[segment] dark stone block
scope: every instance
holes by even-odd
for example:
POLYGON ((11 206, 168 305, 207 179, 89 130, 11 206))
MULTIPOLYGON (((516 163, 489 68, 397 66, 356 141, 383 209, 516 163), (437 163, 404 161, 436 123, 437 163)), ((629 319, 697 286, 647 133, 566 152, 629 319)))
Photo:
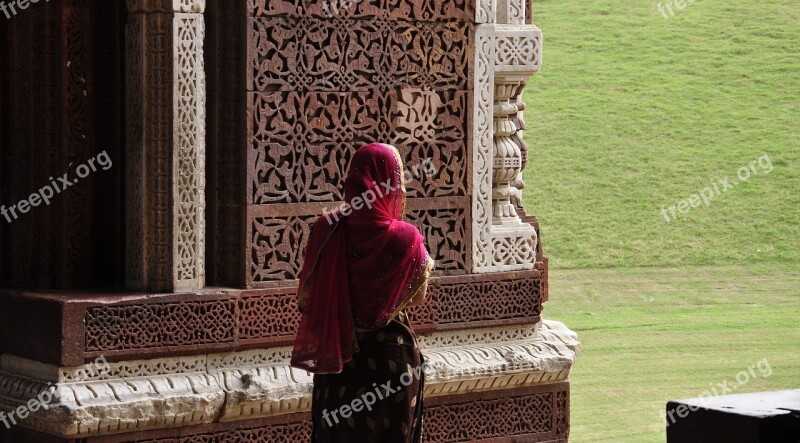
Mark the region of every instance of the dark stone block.
POLYGON ((781 391, 731 395, 709 398, 701 398, 671 401, 667 405, 667 443, 699 443, 704 442, 749 443, 800 443, 800 390, 785 390, 781 391))

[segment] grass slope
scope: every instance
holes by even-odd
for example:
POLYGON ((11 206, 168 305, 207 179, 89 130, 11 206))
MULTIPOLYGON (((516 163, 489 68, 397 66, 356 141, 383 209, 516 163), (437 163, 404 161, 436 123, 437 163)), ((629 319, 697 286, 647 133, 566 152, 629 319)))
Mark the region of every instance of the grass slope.
POLYGON ((668 399, 698 397, 726 382, 728 387, 738 386, 734 393, 800 388, 800 273, 795 266, 771 265, 750 267, 738 266, 717 267, 556 270, 550 273, 551 299, 545 307, 545 317, 562 321, 578 333, 583 348, 571 377, 572 425, 570 443, 598 442, 665 442, 664 423, 660 417, 668 399), (753 369, 756 377, 748 376, 743 385, 737 385, 736 375, 763 360, 762 367, 753 369))
POLYGON ((800 9, 796 1, 698 0, 665 21, 653 0, 535 0, 533 17, 545 36, 543 71, 533 78, 526 91, 529 160, 524 195, 527 210, 541 219, 543 245, 551 260, 551 298, 544 316, 562 321, 578 332, 584 348, 572 375, 572 442, 664 442, 664 423, 658 418, 668 399, 698 396, 721 383, 734 383, 738 373, 766 358, 772 374, 750 379, 735 392, 799 388, 800 373, 800 9), (725 178, 740 184, 667 224, 660 211, 725 178), (741 183, 736 171, 767 154, 773 167, 741 183))
POLYGON ((768 2, 698 0, 667 20, 657 11, 655 0, 535 0, 534 21, 544 32, 544 69, 532 79, 526 91, 526 137, 531 159, 525 172, 527 186, 524 195, 527 210, 541 219, 543 243, 554 268, 799 262, 800 174, 800 11, 797 0, 775 0, 768 2), (668 224, 660 211, 726 176, 736 182, 737 169, 766 154, 774 167, 770 173, 754 176, 668 224))

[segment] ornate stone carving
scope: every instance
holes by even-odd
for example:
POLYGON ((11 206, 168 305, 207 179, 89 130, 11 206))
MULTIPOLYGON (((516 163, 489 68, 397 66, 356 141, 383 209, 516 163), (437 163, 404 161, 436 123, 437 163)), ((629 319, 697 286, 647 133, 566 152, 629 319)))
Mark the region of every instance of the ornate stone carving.
POLYGON ((166 348, 179 346, 234 342, 236 306, 233 300, 222 299, 207 302, 195 301, 119 306, 106 306, 87 309, 85 318, 86 328, 86 352, 90 353, 117 350, 149 348, 166 348))
MULTIPOLYGON (((472 60, 469 47, 473 32, 474 3, 467 0, 372 0, 353 3, 330 14, 323 2, 249 0, 238 18, 247 24, 242 36, 237 29, 214 33, 215 48, 230 48, 231 55, 217 50, 214 70, 226 74, 215 86, 216 123, 212 123, 218 150, 213 185, 215 190, 214 269, 220 283, 258 289, 283 285, 296 278, 309 221, 342 201, 341 189, 351 155, 360 144, 380 140, 399 147, 409 167, 426 160, 434 167, 409 182, 409 219, 424 227, 428 245, 444 273, 464 274, 471 268, 469 184, 469 116, 472 99, 469 87, 472 60), (237 109, 246 111, 242 121, 247 149, 238 155, 230 147, 243 143, 241 137, 224 127, 227 116, 237 116, 237 109), (239 72, 247 73, 238 89, 231 90, 239 72), (221 253, 236 244, 244 253, 221 253), (246 225, 230 222, 245 214, 246 225), (225 95, 234 97, 232 107, 225 104, 225 95), (245 184, 237 183, 244 170, 245 184), (234 134, 227 140, 219 137, 226 134, 234 134), (244 45, 231 44, 242 39, 244 45)), ((228 12, 213 8, 220 20, 229 21, 228 12)))
MULTIPOLYGON (((288 207, 279 205, 258 205, 248 206, 247 224, 248 228, 247 249, 250 253, 247 257, 248 269, 247 286, 254 288, 274 286, 279 281, 285 286, 292 284, 299 274, 306 242, 312 224, 325 208, 336 207, 340 202, 300 204, 290 206, 290 214, 286 214, 288 207)), ((426 238, 429 251, 437 262, 437 271, 452 274, 464 274, 468 266, 469 229, 468 214, 468 199, 463 197, 455 198, 408 199, 407 220, 420 228, 426 238)))
MULTIPOLYGON (((116 302, 92 304, 81 303, 80 309, 69 321, 80 321, 84 326, 67 339, 83 343, 82 349, 73 351, 71 357, 82 361, 103 355, 110 359, 150 357, 168 355, 175 349, 233 350, 245 346, 287 345, 291 343, 299 322, 295 292, 296 281, 291 280, 292 286, 246 291, 208 292, 195 296, 179 295, 142 298, 125 298, 116 302)), ((504 274, 437 276, 432 278, 429 295, 424 306, 408 309, 413 325, 420 331, 444 330, 514 324, 534 323, 540 319, 543 287, 544 282, 538 270, 504 274)))
MULTIPOLYGON (((290 347, 219 354, 87 365, 70 368, 58 368, 7 355, 0 356, 0 406, 8 411, 47 391, 53 398, 48 409, 33 412, 25 425, 69 438, 209 423, 246 420, 309 411, 312 380, 310 373, 289 367, 290 347)), ((566 380, 579 349, 575 334, 557 321, 536 325, 439 332, 419 340, 426 359, 426 399, 458 394, 460 400, 466 394, 515 388, 513 398, 522 388, 566 380)), ((552 408, 544 415, 551 417, 552 408)), ((547 404, 557 405, 554 399, 547 404)))
POLYGON ((128 190, 127 283, 128 287, 155 291, 176 291, 202 288, 205 284, 205 81, 203 54, 204 22, 202 15, 205 0, 127 0, 130 13, 127 31, 128 101, 128 127, 127 178, 128 190))
MULTIPOLYGON (((569 429, 568 414, 568 387, 565 382, 515 390, 511 395, 503 391, 437 397, 427 400, 424 442, 464 443, 489 440, 498 443, 529 442, 566 443, 569 429), (519 421, 518 417, 525 417, 524 423, 519 421), (554 424, 551 417, 559 417, 554 424)), ((310 441, 312 429, 308 414, 295 414, 245 422, 234 429, 221 425, 194 431, 189 430, 171 431, 168 435, 145 440, 137 439, 136 443, 204 443, 221 441, 243 443, 279 442, 300 443, 310 441)), ((134 443, 123 437, 113 443, 134 443)))
POLYGON ((515 207, 520 202, 519 191, 525 146, 522 138, 521 95, 528 77, 539 69, 541 57, 541 33, 535 26, 518 24, 525 16, 525 1, 498 0, 499 5, 505 8, 497 17, 513 24, 482 24, 477 27, 475 39, 475 57, 473 139, 473 230, 472 235, 473 257, 473 271, 483 273, 533 268, 536 261, 537 233, 534 227, 520 219, 515 207))
POLYGON ((360 143, 383 139, 399 147, 410 168, 426 159, 433 167, 416 175, 408 184, 409 198, 466 196, 466 144, 467 128, 463 115, 467 110, 468 93, 458 91, 428 91, 417 88, 404 88, 385 93, 374 90, 336 93, 324 92, 301 93, 293 92, 250 93, 247 118, 249 146, 248 203, 260 205, 309 202, 340 202, 343 197, 341 191, 351 155, 360 143))
POLYGON ((447 21, 470 22, 474 17, 475 0, 364 0, 347 2, 343 1, 335 1, 325 2, 321 1, 287 0, 247 0, 248 15, 256 17, 269 16, 282 16, 327 19, 351 19, 393 21, 447 21))
POLYGON ((270 16, 248 19, 249 30, 248 49, 250 55, 247 84, 249 90, 261 92, 278 90, 289 91, 349 92, 371 90, 386 91, 405 86, 423 87, 429 89, 466 89, 467 83, 469 24, 456 22, 401 21, 299 18, 270 16))
POLYGON ((559 413, 556 397, 559 393, 567 391, 563 385, 541 386, 539 389, 517 390, 508 395, 499 395, 494 391, 492 396, 474 395, 461 395, 451 397, 451 402, 426 406, 425 431, 424 442, 469 442, 480 441, 513 442, 519 441, 540 442, 564 442, 567 434, 554 432, 552 416, 559 413))

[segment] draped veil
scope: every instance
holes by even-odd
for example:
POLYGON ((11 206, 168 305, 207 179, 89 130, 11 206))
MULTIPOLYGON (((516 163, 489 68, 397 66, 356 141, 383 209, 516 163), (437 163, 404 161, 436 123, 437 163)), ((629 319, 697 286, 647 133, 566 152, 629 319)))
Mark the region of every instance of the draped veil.
POLYGON ((377 329, 389 323, 422 288, 434 263, 424 246, 424 238, 416 227, 402 220, 405 209, 405 191, 403 162, 397 149, 389 145, 375 143, 362 146, 353 156, 345 183, 345 207, 316 219, 309 235, 304 263, 299 278, 298 305, 302 314, 291 361, 292 366, 316 373, 338 373, 358 349, 355 331, 377 329))

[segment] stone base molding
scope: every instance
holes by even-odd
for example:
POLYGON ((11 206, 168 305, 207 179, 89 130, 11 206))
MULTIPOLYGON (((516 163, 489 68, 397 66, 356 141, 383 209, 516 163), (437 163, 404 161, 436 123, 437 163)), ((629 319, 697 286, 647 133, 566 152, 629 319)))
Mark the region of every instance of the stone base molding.
MULTIPOLYGON (((313 380, 310 373, 289 367, 290 347, 272 349, 111 363, 101 360, 79 367, 56 367, 8 355, 0 355, 0 409, 8 415, 22 408, 23 413, 14 417, 22 426, 63 438, 80 438, 206 424, 260 419, 309 412, 311 404, 310 396, 313 380), (37 398, 47 401, 31 404, 37 398)), ((566 382, 580 347, 576 334, 559 322, 545 321, 533 325, 500 327, 440 332, 419 339, 425 358, 426 398, 454 397, 505 390, 512 394, 522 389, 566 382)))

